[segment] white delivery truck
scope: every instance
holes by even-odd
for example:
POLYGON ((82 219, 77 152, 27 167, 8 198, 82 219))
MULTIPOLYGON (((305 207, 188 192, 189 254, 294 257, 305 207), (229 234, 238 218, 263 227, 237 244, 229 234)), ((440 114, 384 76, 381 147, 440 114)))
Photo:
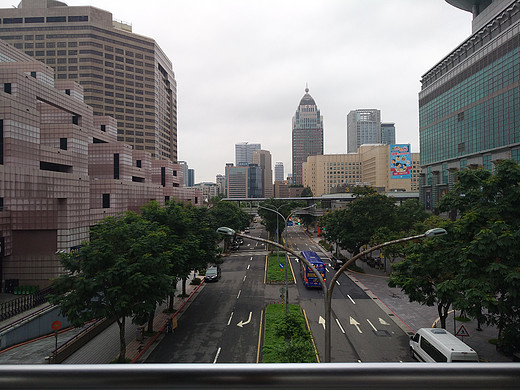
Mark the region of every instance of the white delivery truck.
POLYGON ((479 362, 478 354, 470 347, 455 336, 444 329, 436 328, 420 328, 415 335, 410 338, 410 352, 412 357, 422 362, 479 362))

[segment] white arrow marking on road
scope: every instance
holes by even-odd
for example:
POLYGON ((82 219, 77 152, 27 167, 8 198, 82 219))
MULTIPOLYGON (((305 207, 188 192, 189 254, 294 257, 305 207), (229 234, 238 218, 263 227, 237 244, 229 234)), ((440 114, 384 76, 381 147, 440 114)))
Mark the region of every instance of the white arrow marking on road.
POLYGON ((217 353, 214 360, 213 364, 214 364, 216 363, 221 350, 220 346, 217 351, 217 353))
POLYGON ((241 291, 240 289, 237 296, 237 299, 240 297, 241 291))
POLYGON ((231 322, 233 316, 233 312, 232 312, 228 321, 227 325, 229 326, 231 322))
POLYGON ((381 325, 385 325, 389 326, 390 324, 386 322, 386 321, 381 318, 379 318, 379 322, 381 325))
POLYGON ((293 259, 298 263, 299 263, 299 259, 297 258, 293 259))
POLYGON ((252 312, 250 312, 249 315, 249 317, 247 321, 245 322, 241 321, 236 325, 242 328, 243 326, 244 325, 249 324, 251 322, 252 316, 252 312))
POLYGON ((339 327, 343 334, 345 334, 345 331, 341 325, 338 319, 336 319, 336 321, 339 327))
POLYGON ((319 319, 318 323, 322 325, 325 330, 326 325, 325 320, 324 318, 320 316, 319 319))
POLYGON ((346 296, 351 300, 351 302, 354 304, 356 304, 352 297, 349 295, 346 296))
POLYGON ((350 317, 350 325, 354 325, 358 331, 359 333, 363 333, 359 327, 360 323, 356 321, 353 317, 350 317))
POLYGON ((377 332, 378 330, 371 322, 368 318, 367 321, 374 330, 375 331, 377 332))

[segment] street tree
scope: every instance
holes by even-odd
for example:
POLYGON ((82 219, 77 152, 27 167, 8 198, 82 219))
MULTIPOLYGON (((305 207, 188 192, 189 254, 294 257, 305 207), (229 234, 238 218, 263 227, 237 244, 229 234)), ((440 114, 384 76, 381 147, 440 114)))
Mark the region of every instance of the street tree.
POLYGON ((167 243, 168 234, 160 225, 145 220, 134 212, 128 212, 119 216, 106 218, 91 228, 90 241, 84 243, 77 254, 61 254, 60 260, 65 272, 53 282, 54 293, 49 300, 54 304, 59 305, 62 313, 77 327, 94 318, 105 318, 116 321, 119 328, 120 350, 118 361, 125 362, 126 354, 125 325, 127 317, 131 317, 134 323, 141 324, 148 318, 148 314, 167 296, 171 284, 169 256, 167 243))
POLYGON ((345 209, 332 211, 320 219, 320 225, 325 231, 325 237, 332 242, 336 242, 343 248, 348 250, 355 255, 359 253, 361 247, 370 243, 370 239, 379 228, 384 227, 394 228, 396 220, 395 204, 393 198, 365 189, 363 193, 359 194, 345 209))
MULTIPOLYGON (((408 297, 410 301, 414 301, 427 306, 436 306, 442 328, 446 328, 446 321, 450 306, 462 295, 456 277, 460 265, 457 260, 460 250, 460 244, 456 237, 454 224, 433 215, 426 223, 419 223, 421 232, 434 227, 440 227, 447 230, 447 235, 430 239, 426 239, 400 246, 405 260, 392 265, 393 271, 387 284, 392 287, 399 287, 408 297)), ((417 231, 411 231, 407 235, 417 235, 417 231)))
POLYGON ((494 173, 481 169, 459 171, 457 184, 441 201, 439 207, 441 211, 456 211, 459 217, 455 222, 462 243, 461 270, 458 276, 460 286, 465 295, 455 302, 456 306, 474 318, 497 326, 499 347, 511 350, 520 350, 520 337, 518 333, 518 323, 520 323, 520 288, 520 243, 519 239, 520 221, 520 166, 512 160, 506 160, 496 163, 494 173))

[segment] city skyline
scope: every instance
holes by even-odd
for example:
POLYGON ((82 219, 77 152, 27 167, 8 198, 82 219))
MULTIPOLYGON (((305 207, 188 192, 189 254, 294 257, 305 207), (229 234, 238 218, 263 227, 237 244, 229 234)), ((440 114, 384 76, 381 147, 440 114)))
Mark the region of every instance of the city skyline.
MULTIPOLYGON (((391 3, 380 1, 329 1, 318 4, 308 1, 268 1, 255 4, 236 1, 151 1, 144 7, 115 0, 109 3, 98 0, 65 0, 68 6, 92 6, 111 12, 114 18, 132 24, 134 34, 152 37, 172 61, 178 88, 178 160, 184 160, 195 170, 198 182, 215 181, 216 174, 224 174, 225 163, 233 161, 235 144, 244 140, 262 144, 263 149, 271 151, 273 161, 282 161, 286 167, 291 167, 291 119, 307 82, 324 116, 324 153, 346 153, 346 116, 349 111, 364 107, 381 109, 383 122, 394 121, 397 129, 396 143, 411 143, 413 152, 418 152, 418 96, 421 76, 471 34, 471 14, 457 9, 442 0, 417 1, 397 0, 391 3), (264 29, 265 20, 269 20, 269 30, 264 29), (364 56, 352 57, 356 52, 364 56)), ((9 8, 20 3, 1 0, 0 7, 9 8)))

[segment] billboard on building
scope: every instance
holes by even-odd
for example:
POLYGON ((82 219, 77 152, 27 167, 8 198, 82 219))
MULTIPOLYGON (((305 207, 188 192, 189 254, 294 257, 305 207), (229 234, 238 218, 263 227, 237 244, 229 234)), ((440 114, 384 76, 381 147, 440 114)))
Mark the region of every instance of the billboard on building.
POLYGON ((390 168, 391 172, 390 175, 391 179, 411 179, 411 165, 412 167, 411 159, 410 144, 391 144, 390 147, 390 168))

